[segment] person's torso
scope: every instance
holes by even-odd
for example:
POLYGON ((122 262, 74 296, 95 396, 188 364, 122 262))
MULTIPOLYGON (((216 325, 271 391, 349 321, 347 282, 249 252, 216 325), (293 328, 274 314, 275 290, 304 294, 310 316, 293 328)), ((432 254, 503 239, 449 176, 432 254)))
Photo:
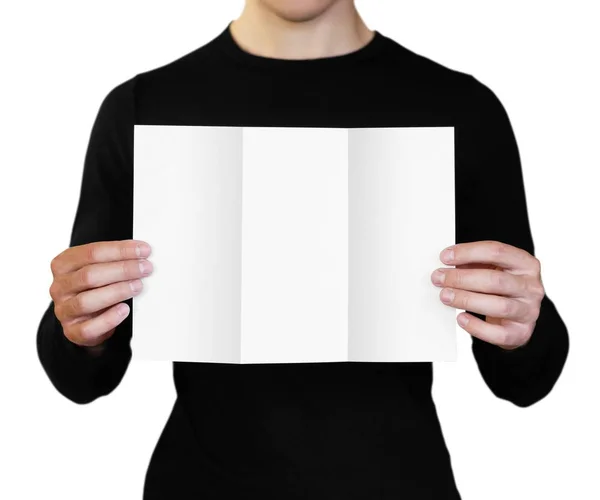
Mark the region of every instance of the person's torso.
MULTIPOLYGON (((146 496, 163 488, 190 488, 202 498, 228 498, 228 493, 259 492, 265 499, 271 490, 274 498, 356 498, 459 499, 431 394, 432 370, 431 363, 309 363, 240 365, 176 362, 173 367, 178 401, 154 453, 147 477, 146 496)), ((333 66, 270 66, 268 61, 234 56, 220 48, 232 40, 222 38, 169 65, 137 76, 135 91, 136 124, 171 125, 341 127, 455 126, 458 141, 466 107, 465 76, 411 53, 390 40, 379 38, 377 50, 351 63, 333 66)), ((466 187, 466 173, 460 171, 460 146, 457 150, 457 211, 460 216, 460 194, 466 187)))

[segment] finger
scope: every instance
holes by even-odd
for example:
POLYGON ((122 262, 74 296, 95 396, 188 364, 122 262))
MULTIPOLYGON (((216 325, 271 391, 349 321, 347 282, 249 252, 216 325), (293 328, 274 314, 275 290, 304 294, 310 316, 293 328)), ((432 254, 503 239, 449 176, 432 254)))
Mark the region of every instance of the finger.
POLYGON ((510 350, 521 346, 528 342, 531 335, 531 328, 526 325, 515 323, 505 323, 501 325, 494 321, 486 321, 466 312, 457 315, 457 322, 462 328, 474 337, 476 337, 483 341, 496 345, 505 349, 510 350))
POLYGON ((117 261, 144 258, 149 256, 151 249, 147 243, 140 240, 122 240, 120 241, 105 241, 97 242, 71 247, 67 249, 53 259, 51 263, 51 269, 54 276, 69 273, 82 268, 88 265, 97 263, 117 261))
POLYGON ((97 346, 106 340, 113 333, 115 328, 129 315, 130 309, 128 305, 124 303, 117 303, 100 314, 84 321, 69 324, 63 328, 64 333, 67 338, 76 344, 89 347, 97 346))
POLYGON ((57 315, 61 321, 72 319, 94 313, 139 294, 143 287, 142 281, 138 279, 130 281, 120 282, 79 293, 55 305, 57 315))
POLYGON ((68 295, 108 285, 113 283, 141 278, 148 276, 154 270, 152 265, 147 259, 141 259, 137 260, 125 260, 121 261, 88 265, 71 273, 60 275, 55 278, 56 283, 55 287, 59 294, 68 295))
POLYGON ((502 325, 489 323, 468 313, 464 312, 457 315, 457 323, 469 334, 483 341, 506 348, 512 348, 519 345, 519 336, 510 336, 502 325))
POLYGON ((445 288, 440 291, 440 299, 445 304, 456 308, 470 311, 491 317, 516 320, 526 317, 528 309, 526 304, 518 300, 511 298, 467 291, 458 289, 445 288))
POLYGON ((500 295, 502 296, 525 297, 528 290, 527 284, 525 278, 502 271, 491 269, 464 269, 440 268, 433 272, 431 278, 434 285, 460 289, 469 291, 500 295))
POLYGON ((457 244, 447 248, 440 254, 440 258, 443 263, 454 266, 475 263, 488 264, 492 264, 508 270, 512 270, 523 273, 533 273, 539 269, 539 263, 536 258, 524 250, 501 242, 487 240, 474 242, 457 244))

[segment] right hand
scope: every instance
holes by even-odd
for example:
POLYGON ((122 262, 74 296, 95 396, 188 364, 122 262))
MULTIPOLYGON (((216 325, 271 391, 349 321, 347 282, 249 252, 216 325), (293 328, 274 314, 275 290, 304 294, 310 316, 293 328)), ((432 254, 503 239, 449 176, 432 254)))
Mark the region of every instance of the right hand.
POLYGON ((124 240, 120 241, 102 241, 72 247, 63 251, 52 260, 51 265, 53 280, 49 290, 54 303, 54 311, 63 328, 64 335, 73 343, 87 348, 92 353, 102 352, 103 342, 113 334, 116 328, 128 315, 130 311, 129 307, 124 301, 138 294, 143 286, 140 278, 147 276, 152 272, 152 264, 145 258, 150 254, 151 248, 147 243, 137 240, 124 240))

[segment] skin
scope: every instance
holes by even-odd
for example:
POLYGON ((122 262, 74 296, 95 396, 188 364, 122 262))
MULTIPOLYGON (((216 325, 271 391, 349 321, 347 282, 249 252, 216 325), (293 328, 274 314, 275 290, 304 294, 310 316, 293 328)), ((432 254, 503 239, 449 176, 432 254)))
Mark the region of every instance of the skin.
POLYGON ((148 243, 137 240, 97 242, 68 248, 52 259, 51 264, 53 279, 49 291, 53 301, 55 314, 63 327, 64 335, 72 342, 86 348, 93 354, 101 354, 103 342, 114 334, 115 329, 130 313, 129 306, 124 301, 139 294, 143 287, 142 278, 151 274, 153 268, 151 263, 146 257, 150 255, 151 249, 148 243))
POLYGON ((285 59, 309 59, 339 55, 357 50, 368 43, 374 35, 373 31, 369 30, 358 13, 352 0, 247 0, 240 16, 230 24, 231 34, 241 48, 251 53, 265 57, 285 59))
POLYGON ((486 316, 484 321, 466 312, 460 313, 457 317, 458 324, 470 334, 484 341, 509 350, 525 345, 530 339, 539 315, 541 302, 545 294, 541 278, 541 265, 539 260, 528 252, 513 246, 496 241, 480 241, 454 245, 440 252, 440 261, 456 268, 438 268, 432 273, 431 278, 434 285, 442 288, 439 299, 448 306, 471 311, 486 316))
MULTIPOLYGON (((506 349, 514 349, 527 343, 535 326, 544 292, 540 275, 540 262, 533 256, 521 249, 495 241, 482 241, 453 245, 453 258, 447 258, 443 251, 440 257, 443 263, 455 267, 437 269, 432 274, 432 284, 442 288, 439 299, 448 306, 485 315, 485 322, 464 311, 456 317, 459 325, 471 335, 506 349)), ((128 305, 122 302, 139 294, 143 286, 142 279, 152 274, 152 263, 147 259, 152 249, 147 242, 135 240, 90 243, 66 249, 51 261, 53 280, 50 289, 56 315, 68 339, 96 356, 102 352, 105 340, 113 335, 116 328, 130 313, 128 305)), ((231 32, 237 43, 249 52, 266 57, 300 59, 334 56, 354 51, 368 43, 374 34, 364 23, 351 0, 247 0, 243 12, 231 25, 231 32)))

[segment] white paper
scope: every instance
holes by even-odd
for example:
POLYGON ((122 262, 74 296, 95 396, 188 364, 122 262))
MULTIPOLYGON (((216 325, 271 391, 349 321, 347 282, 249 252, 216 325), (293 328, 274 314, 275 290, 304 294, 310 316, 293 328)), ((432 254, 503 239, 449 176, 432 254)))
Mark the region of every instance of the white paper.
POLYGON ((439 252, 455 242, 454 129, 450 127, 356 128, 230 127, 134 125, 134 236, 151 244, 154 273, 145 279, 143 291, 133 300, 133 359, 235 363, 287 363, 349 361, 453 361, 456 356, 456 310, 442 303, 429 275, 440 265, 439 252))

